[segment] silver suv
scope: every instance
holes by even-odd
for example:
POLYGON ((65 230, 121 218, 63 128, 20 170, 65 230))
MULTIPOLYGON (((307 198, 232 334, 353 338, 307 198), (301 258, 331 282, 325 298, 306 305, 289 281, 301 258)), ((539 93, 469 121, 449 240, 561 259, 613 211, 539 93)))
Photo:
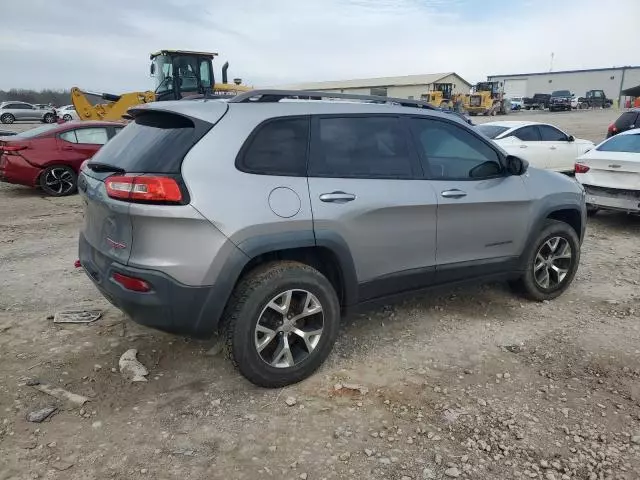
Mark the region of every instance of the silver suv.
POLYGON ((56 114, 54 109, 49 107, 43 109, 29 103, 14 101, 12 102, 4 102, 0 103, 0 122, 4 124, 12 124, 16 121, 38 120, 45 123, 52 123, 56 121, 56 114))
POLYGON ((225 101, 207 99, 146 104, 129 111, 134 120, 83 167, 78 185, 85 204, 85 221, 79 240, 80 263, 103 295, 137 322, 166 331, 203 337, 221 333, 231 359, 244 376, 257 385, 275 387, 298 382, 316 370, 328 356, 338 334, 341 315, 358 304, 440 285, 491 279, 506 279, 530 298, 540 301, 557 297, 570 285, 578 266, 586 216, 584 191, 578 183, 562 174, 530 168, 456 117, 433 110, 419 101, 332 94, 329 101, 320 99, 327 93, 292 91, 253 91, 225 101))

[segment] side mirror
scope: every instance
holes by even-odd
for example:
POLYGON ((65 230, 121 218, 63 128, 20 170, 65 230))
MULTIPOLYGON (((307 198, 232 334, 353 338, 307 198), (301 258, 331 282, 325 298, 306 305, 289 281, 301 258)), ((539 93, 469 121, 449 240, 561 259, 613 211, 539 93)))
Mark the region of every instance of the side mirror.
POLYGON ((569 135, 567 138, 568 142, 572 142, 576 140, 575 139, 573 135, 569 135))
POLYGON ((507 163, 507 170, 511 175, 518 176, 523 175, 527 170, 529 165, 527 161, 512 155, 506 157, 507 163))

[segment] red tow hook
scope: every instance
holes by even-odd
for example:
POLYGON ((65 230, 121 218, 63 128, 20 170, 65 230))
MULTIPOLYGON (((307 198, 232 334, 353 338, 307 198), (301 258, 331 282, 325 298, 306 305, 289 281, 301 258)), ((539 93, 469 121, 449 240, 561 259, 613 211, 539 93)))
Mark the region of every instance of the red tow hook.
POLYGON ((76 261, 75 259, 74 266, 76 268, 80 268, 82 267, 81 263, 79 259, 77 259, 76 261))

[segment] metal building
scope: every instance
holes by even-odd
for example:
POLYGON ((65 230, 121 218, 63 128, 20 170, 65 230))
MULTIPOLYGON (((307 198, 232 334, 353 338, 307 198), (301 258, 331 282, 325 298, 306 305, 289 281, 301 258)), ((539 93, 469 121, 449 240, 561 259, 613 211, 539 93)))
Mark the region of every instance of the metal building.
POLYGON ((487 81, 497 81, 502 83, 506 97, 531 97, 537 93, 549 94, 555 90, 569 90, 577 96, 582 98, 588 90, 603 89, 608 98, 620 100, 624 97, 623 90, 640 84, 640 66, 625 66, 621 67, 575 70, 503 75, 492 75, 487 77, 487 81))
POLYGON ((303 83, 292 85, 281 86, 277 88, 296 89, 301 89, 341 93, 376 95, 412 99, 420 99, 423 94, 432 91, 437 90, 440 85, 451 85, 453 93, 469 93, 472 85, 454 72, 412 75, 396 77, 385 77, 336 81, 330 81, 303 83))

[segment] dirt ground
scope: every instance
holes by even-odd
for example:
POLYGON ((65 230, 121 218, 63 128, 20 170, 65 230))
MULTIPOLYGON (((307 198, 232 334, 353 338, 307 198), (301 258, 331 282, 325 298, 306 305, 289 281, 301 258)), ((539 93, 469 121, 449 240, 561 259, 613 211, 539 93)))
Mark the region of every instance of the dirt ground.
MULTIPOLYGON (((570 290, 551 303, 531 303, 516 297, 502 284, 435 292, 345 318, 341 335, 327 363, 311 379, 281 390, 264 390, 247 383, 222 356, 207 353, 213 342, 200 342, 161 333, 135 325, 102 299, 83 272, 74 268, 81 213, 79 197, 51 199, 25 188, 0 184, 0 479, 284 479, 540 479, 640 479, 640 218, 604 212, 589 220, 580 269, 570 290), (120 355, 133 347, 149 371, 148 382, 130 383, 117 370, 120 355), (104 317, 89 325, 53 324, 51 314, 75 307, 104 309, 104 317), (89 398, 84 406, 65 403, 36 389, 34 379, 89 398), (49 405, 58 409, 42 423, 27 422, 26 415, 49 405)), ((617 111, 516 114, 509 118, 551 121, 578 137, 600 140, 617 111)))

